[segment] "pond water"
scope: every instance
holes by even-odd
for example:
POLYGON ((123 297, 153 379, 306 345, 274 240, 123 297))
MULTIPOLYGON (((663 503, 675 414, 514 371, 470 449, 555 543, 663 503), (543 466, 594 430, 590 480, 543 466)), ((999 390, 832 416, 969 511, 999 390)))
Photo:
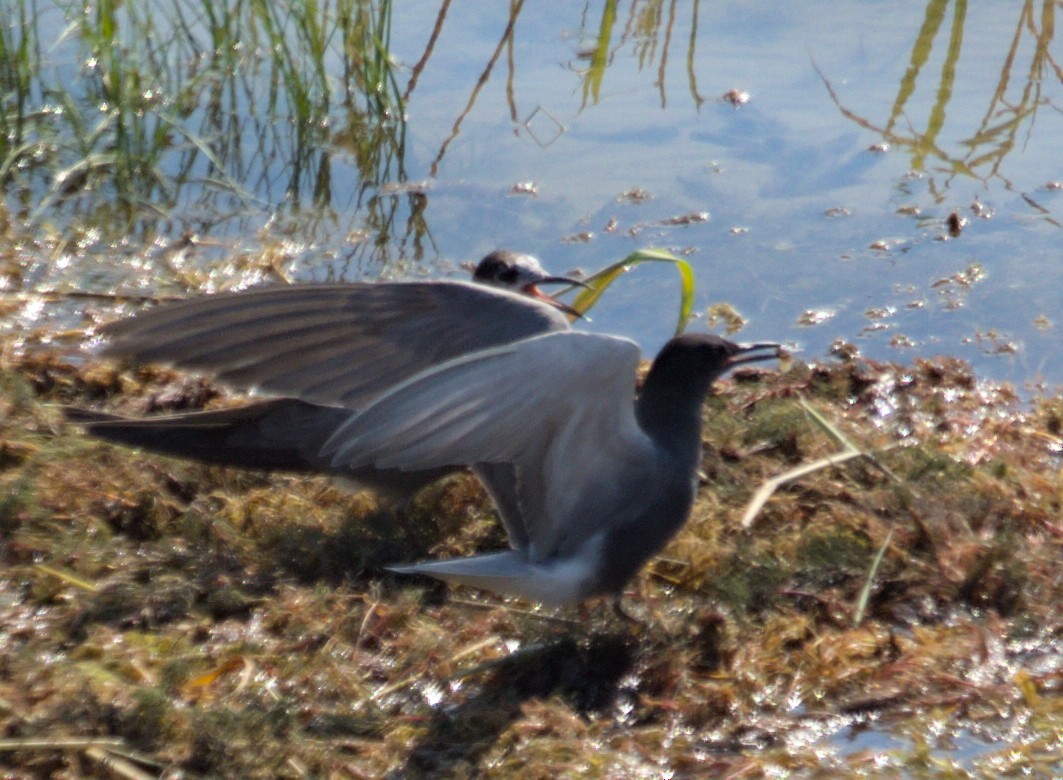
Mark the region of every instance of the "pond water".
MULTIPOLYGON (((474 256, 497 244, 532 250, 558 269, 598 267, 637 246, 658 245, 686 255, 698 271, 701 303, 728 301, 750 320, 743 337, 793 339, 817 357, 837 338, 853 341, 870 356, 907 360, 913 355, 944 352, 968 358, 987 376, 1020 382, 1040 376, 1057 383, 1063 376, 1058 326, 1061 316, 1059 196, 1045 185, 1060 175, 1060 73, 1050 65, 1054 41, 1038 32, 1046 22, 1032 5, 932 3, 833 3, 829 8, 769 3, 695 4, 651 23, 622 9, 611 30, 604 74, 593 71, 590 54, 602 39, 602 7, 540 2, 523 7, 514 32, 512 89, 503 68, 494 74, 440 165, 427 212, 440 251, 447 256, 474 256), (958 238, 946 241, 945 221, 954 210, 969 222, 958 238), (663 220, 708 212, 708 221, 661 227, 663 220), (507 195, 522 180, 536 183, 535 197, 507 195), (555 131, 542 112, 565 128, 545 147, 535 138, 555 131), (749 94, 739 108, 719 98, 732 89, 749 94), (651 195, 647 200, 621 197, 635 189, 651 195)), ((498 37, 504 19, 455 11, 410 104, 410 175, 424 177, 481 67, 468 39, 498 37)), ((641 270, 609 296, 594 325, 638 336, 651 351, 667 336, 671 321, 647 287, 672 285, 667 270, 652 280, 641 270)), ((425 35, 409 27, 398 44, 417 46, 425 35)))
MULTIPOLYGON (((791 341, 812 358, 823 357, 836 340, 854 343, 868 357, 907 361, 918 355, 949 353, 972 361, 982 376, 1016 382, 1063 383, 1060 235, 1063 125, 1052 3, 867 2, 821 5, 756 2, 703 4, 523 2, 443 5, 425 0, 393 8, 388 41, 395 92, 407 92, 404 118, 374 129, 365 112, 335 99, 315 122, 317 135, 300 136, 283 74, 259 64, 223 104, 200 103, 188 122, 200 135, 224 125, 227 143, 210 159, 193 143, 172 143, 159 154, 159 168, 172 177, 165 219, 150 214, 123 238, 93 232, 77 262, 31 261, 23 288, 168 289, 175 264, 152 255, 154 237, 194 232, 201 241, 179 261, 209 269, 210 286, 231 284, 247 267, 229 262, 231 254, 256 254, 270 241, 287 277, 348 279, 465 273, 457 266, 499 246, 537 254, 552 271, 594 270, 640 247, 663 247, 689 259, 698 276, 697 312, 718 301, 732 304, 749 322, 738 339, 791 341), (965 225, 951 238, 946 221, 954 213, 965 225), (232 189, 217 189, 219 159, 232 189), (231 111, 229 124, 216 119, 219 105, 231 111)), ((678 283, 671 269, 640 267, 616 284, 593 314, 592 329, 631 335, 652 353, 672 332, 678 283)), ((75 93, 102 67, 77 61, 90 49, 65 27, 69 18, 43 3, 41 40, 47 66, 75 93)), ((110 212, 81 197, 75 210, 45 196, 46 182, 10 210, 48 226, 75 218, 109 224, 110 212)), ((343 57, 331 48, 322 59, 333 83, 343 77, 343 57)))

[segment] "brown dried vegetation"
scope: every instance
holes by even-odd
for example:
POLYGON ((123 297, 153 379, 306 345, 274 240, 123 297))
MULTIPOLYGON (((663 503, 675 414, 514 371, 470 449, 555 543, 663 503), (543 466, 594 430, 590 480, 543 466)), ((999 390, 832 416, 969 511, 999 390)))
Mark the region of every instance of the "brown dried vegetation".
POLYGON ((1059 772, 1063 723, 1063 523, 1060 519, 1063 398, 1023 403, 1008 389, 979 384, 961 363, 943 359, 906 368, 854 360, 831 367, 797 366, 785 374, 746 373, 723 385, 706 409, 705 483, 689 525, 633 585, 625 605, 644 622, 632 629, 601 609, 561 614, 385 573, 382 564, 429 555, 459 554, 505 544, 488 503, 472 479, 459 476, 426 491, 402 521, 367 497, 346 494, 323 479, 261 475, 181 462, 95 442, 64 421, 56 404, 95 404, 132 413, 227 403, 209 385, 165 372, 71 365, 36 354, 7 360, 0 375, 0 560, 0 764, 10 776, 73 776, 105 771, 121 776, 294 776, 672 777, 1052 775, 1059 772), (778 491, 745 531, 738 521, 759 482, 837 448, 801 407, 803 398, 891 473, 862 458, 820 471, 778 491), (872 572, 863 620, 854 617, 872 572))

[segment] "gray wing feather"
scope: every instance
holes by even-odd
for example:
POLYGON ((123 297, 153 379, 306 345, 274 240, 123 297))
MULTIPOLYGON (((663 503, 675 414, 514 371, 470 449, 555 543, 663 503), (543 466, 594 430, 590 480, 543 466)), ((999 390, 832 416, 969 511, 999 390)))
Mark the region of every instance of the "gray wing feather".
POLYGON ((487 491, 495 505, 510 542, 511 548, 527 548, 530 542, 523 518, 515 469, 511 463, 489 463, 481 462, 474 465, 472 469, 487 491))
MULTIPOLYGON (((433 368, 391 389, 341 427, 326 444, 323 454, 333 453, 334 465, 421 469, 440 464, 512 463, 524 532, 509 536, 513 546, 528 544, 537 560, 580 545, 590 534, 601 530, 602 517, 586 512, 587 490, 607 489, 616 476, 616 464, 645 457, 653 445, 637 425, 632 408, 639 348, 627 339, 570 332, 546 335, 462 357, 433 368)), ((507 517, 507 527, 518 520, 507 517)))
POLYGON ((331 459, 320 454, 322 445, 353 411, 348 409, 315 405, 289 398, 279 398, 239 407, 134 419, 86 409, 68 408, 63 411, 69 420, 83 424, 91 434, 105 440, 144 448, 158 453, 240 468, 326 473, 357 489, 369 489, 396 504, 406 504, 427 484, 458 470, 454 467, 442 467, 425 471, 332 468, 331 459))
POLYGON ((103 353, 137 362, 156 362, 213 372, 219 380, 241 389, 253 389, 351 409, 361 408, 386 389, 429 367, 460 355, 548 332, 568 329, 567 319, 552 307, 506 291, 463 282, 408 282, 400 283, 300 285, 270 287, 206 296, 160 307, 104 326, 102 333, 108 340, 103 353))

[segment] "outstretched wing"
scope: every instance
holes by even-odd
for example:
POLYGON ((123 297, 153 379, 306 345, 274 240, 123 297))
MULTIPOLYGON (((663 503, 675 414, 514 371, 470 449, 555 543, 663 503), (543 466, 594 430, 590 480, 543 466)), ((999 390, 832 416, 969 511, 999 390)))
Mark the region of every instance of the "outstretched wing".
POLYGON ((567 319, 553 307, 507 291, 461 281, 359 284, 328 284, 280 286, 211 295, 163 306, 104 326, 102 333, 109 340, 104 353, 138 362, 157 362, 213 372, 219 380, 243 389, 253 389, 351 409, 361 408, 381 392, 427 368, 461 355, 544 333, 568 329, 567 319))
POLYGON ((595 503, 591 493, 616 490, 611 483, 628 471, 625 465, 649 457, 652 444, 635 421, 633 402, 639 347, 627 339, 570 332, 549 334, 460 357, 415 376, 384 393, 360 413, 353 416, 326 442, 324 454, 332 453, 334 464, 416 470, 447 464, 508 463, 513 467, 524 538, 510 538, 515 547, 526 541, 535 559, 557 554, 559 545, 574 547, 600 529, 604 518, 585 511, 595 503))
POLYGON ((217 409, 141 418, 127 418, 87 409, 71 408, 64 410, 68 420, 82 424, 96 437, 170 455, 241 468, 301 471, 328 471, 330 462, 320 455, 321 446, 352 413, 349 409, 311 404, 292 398, 279 398, 227 409, 217 409))

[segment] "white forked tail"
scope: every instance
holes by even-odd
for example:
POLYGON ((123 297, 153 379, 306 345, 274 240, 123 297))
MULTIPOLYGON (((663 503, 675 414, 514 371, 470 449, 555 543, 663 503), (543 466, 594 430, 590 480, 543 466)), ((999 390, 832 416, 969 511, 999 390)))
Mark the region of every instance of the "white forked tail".
POLYGON ((422 574, 452 583, 457 583, 514 596, 554 606, 562 606, 576 603, 591 595, 586 589, 587 583, 592 580, 597 561, 583 557, 555 560, 546 565, 529 562, 526 550, 510 550, 502 552, 457 559, 434 561, 417 564, 388 566, 388 570, 403 574, 422 574))

